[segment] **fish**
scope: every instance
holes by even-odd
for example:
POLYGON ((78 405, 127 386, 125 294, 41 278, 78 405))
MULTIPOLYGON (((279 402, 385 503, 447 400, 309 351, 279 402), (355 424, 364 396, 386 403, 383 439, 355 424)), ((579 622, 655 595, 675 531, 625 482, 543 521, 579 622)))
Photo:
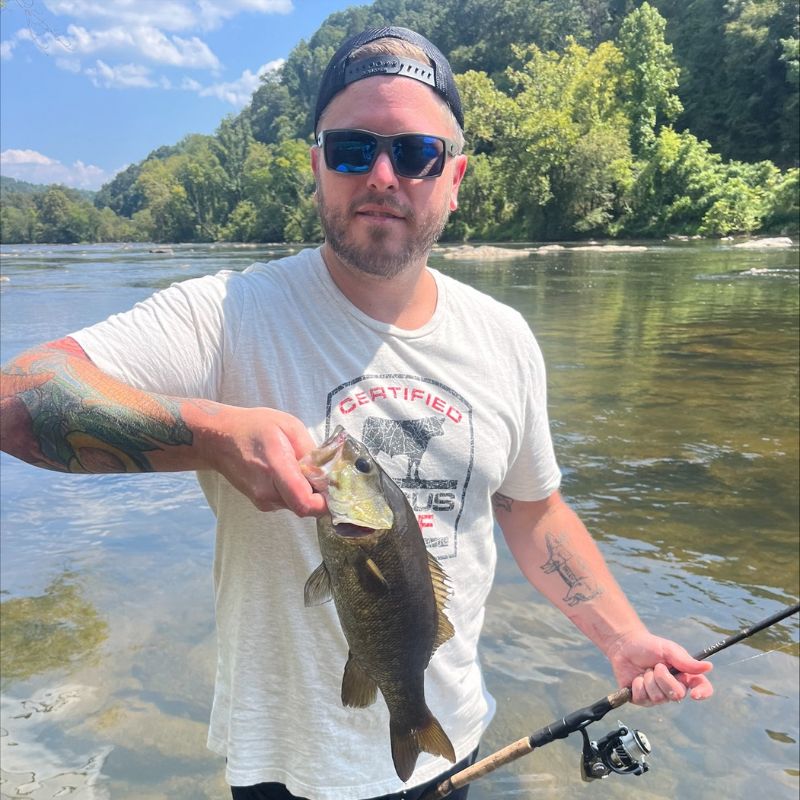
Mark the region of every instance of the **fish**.
POLYGON ((419 754, 424 751, 456 762, 455 752, 450 739, 426 703, 423 676, 435 650, 455 634, 445 608, 451 594, 449 578, 436 558, 426 549, 416 516, 402 491, 378 464, 366 446, 339 426, 323 444, 306 458, 304 472, 316 490, 325 492, 328 510, 316 523, 322 562, 307 579, 304 591, 305 606, 319 605, 332 597, 349 650, 341 684, 341 701, 347 707, 364 708, 374 704, 379 689, 390 714, 389 732, 392 758, 397 775, 404 783, 412 776, 419 754))

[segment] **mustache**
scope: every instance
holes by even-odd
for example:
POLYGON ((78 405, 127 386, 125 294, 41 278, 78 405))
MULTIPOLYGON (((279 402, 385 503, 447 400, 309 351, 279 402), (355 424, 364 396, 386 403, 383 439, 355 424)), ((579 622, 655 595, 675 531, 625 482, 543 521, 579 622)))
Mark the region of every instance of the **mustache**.
POLYGON ((384 208, 392 211, 405 218, 409 221, 413 222, 416 216, 412 207, 402 203, 393 197, 378 192, 367 191, 355 198, 349 205, 348 210, 353 216, 362 205, 371 205, 384 208))

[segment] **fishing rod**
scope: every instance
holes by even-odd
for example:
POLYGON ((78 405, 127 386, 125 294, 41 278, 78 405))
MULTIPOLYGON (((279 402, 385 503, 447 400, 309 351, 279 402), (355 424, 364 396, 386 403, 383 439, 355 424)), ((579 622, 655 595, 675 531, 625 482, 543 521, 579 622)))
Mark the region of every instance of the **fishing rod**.
MULTIPOLYGON (((631 701, 631 689, 626 687, 574 712, 503 748, 449 777, 421 796, 420 800, 439 800, 471 782, 492 772, 498 768, 556 740, 565 738, 571 733, 580 732, 583 739, 583 750, 580 775, 585 782, 606 777, 612 773, 641 775, 649 769, 645 759, 652 751, 647 737, 640 731, 631 729, 619 722, 617 728, 598 741, 590 741, 586 728, 590 723, 598 721, 611 711, 631 701)), ((704 649, 693 657, 697 660, 703 660, 775 624, 800 611, 800 601, 704 649)), ((669 671, 676 675, 679 671, 673 668, 669 671)))

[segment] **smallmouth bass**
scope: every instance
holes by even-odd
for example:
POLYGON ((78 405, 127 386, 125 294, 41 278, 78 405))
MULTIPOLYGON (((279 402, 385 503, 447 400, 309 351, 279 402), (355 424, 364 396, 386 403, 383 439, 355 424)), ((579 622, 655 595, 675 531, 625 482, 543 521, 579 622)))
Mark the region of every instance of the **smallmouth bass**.
POLYGON ((347 434, 340 426, 306 461, 304 468, 313 486, 327 494, 328 513, 317 521, 318 540, 323 560, 305 585, 305 605, 316 605, 332 597, 350 651, 342 679, 341 699, 344 705, 359 708, 373 704, 379 688, 390 713, 391 754, 397 774, 405 783, 411 776, 421 751, 457 761, 451 741, 425 703, 424 673, 435 650, 455 634, 444 608, 450 592, 447 577, 436 558, 427 550, 415 515, 401 489, 389 478, 362 443, 347 434))

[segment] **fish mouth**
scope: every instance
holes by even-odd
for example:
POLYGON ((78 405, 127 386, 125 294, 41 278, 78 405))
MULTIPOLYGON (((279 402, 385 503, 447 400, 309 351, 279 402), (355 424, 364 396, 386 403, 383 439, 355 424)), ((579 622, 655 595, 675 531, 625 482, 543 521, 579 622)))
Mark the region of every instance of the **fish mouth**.
POLYGON ((349 522, 344 522, 334 525, 334 529, 337 536, 347 539, 361 539, 377 533, 375 529, 359 525, 349 522))
POLYGON ((333 433, 314 453, 314 457, 313 462, 315 466, 323 467, 327 465, 332 461, 339 456, 346 442, 348 437, 346 432, 342 426, 337 426, 333 433))
POLYGON ((330 466, 340 455, 346 443, 347 435, 342 426, 337 426, 336 430, 320 447, 303 457, 299 462, 300 469, 316 493, 326 494, 328 486, 330 466))

